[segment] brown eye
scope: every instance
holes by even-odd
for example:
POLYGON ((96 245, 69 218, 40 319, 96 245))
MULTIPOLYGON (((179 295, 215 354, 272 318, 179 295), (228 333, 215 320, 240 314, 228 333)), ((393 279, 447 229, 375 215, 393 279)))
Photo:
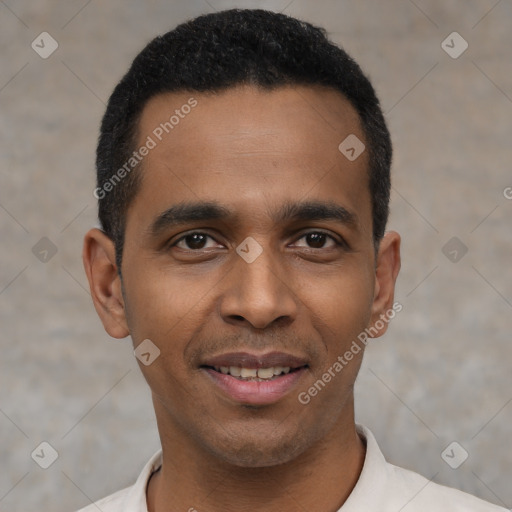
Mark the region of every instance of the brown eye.
POLYGON ((197 232, 193 232, 195 233, 190 233, 182 237, 173 244, 173 245, 185 250, 200 250, 205 248, 206 243, 207 239, 211 239, 213 238, 205 233, 197 232), (179 244, 183 244, 180 247, 179 244))
POLYGON ((319 231, 313 231, 315 232, 310 232, 303 235, 299 240, 305 239, 308 247, 315 249, 320 249, 325 248, 326 241, 330 239, 332 242, 331 247, 335 247, 340 245, 335 238, 331 236, 326 233, 319 231))

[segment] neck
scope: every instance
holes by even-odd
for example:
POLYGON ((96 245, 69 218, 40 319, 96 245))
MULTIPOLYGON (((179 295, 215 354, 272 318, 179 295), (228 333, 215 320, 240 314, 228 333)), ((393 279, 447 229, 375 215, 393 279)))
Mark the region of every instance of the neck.
POLYGON ((351 493, 361 473, 365 456, 365 445, 356 432, 353 411, 353 403, 351 403, 349 414, 340 419, 322 440, 289 462, 269 467, 255 468, 239 467, 214 458, 211 453, 201 449, 191 439, 183 439, 171 425, 167 424, 165 414, 156 409, 163 454, 162 468, 151 477, 147 490, 148 512, 201 511, 218 512, 295 512, 299 509, 329 512, 339 509, 351 493))

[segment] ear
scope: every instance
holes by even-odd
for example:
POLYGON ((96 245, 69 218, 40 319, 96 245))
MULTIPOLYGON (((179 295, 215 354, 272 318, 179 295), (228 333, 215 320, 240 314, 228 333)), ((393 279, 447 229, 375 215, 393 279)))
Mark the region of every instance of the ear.
POLYGON ((371 325, 370 329, 374 338, 380 337, 386 332, 390 318, 394 318, 396 309, 393 306, 394 295, 396 279, 398 275, 401 265, 400 254, 400 235, 393 231, 385 233, 380 243, 376 263, 376 275, 374 295, 371 317, 371 325))
POLYGON ((115 247, 113 241, 101 230, 94 228, 88 231, 85 236, 82 255, 84 267, 86 272, 94 305, 107 333, 114 338, 123 338, 129 335, 129 330, 126 319, 124 300, 122 294, 121 282, 115 261, 115 247))

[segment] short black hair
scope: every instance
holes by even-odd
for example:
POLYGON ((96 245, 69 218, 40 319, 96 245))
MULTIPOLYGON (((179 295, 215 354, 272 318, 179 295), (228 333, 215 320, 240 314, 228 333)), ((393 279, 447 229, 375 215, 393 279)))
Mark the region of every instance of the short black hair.
POLYGON ((246 83, 269 90, 285 85, 321 85, 335 89, 347 99, 358 113, 366 140, 365 144, 369 155, 369 186, 372 204, 373 237, 376 248, 384 234, 389 212, 390 178, 392 147, 389 133, 379 101, 369 80, 355 61, 341 48, 328 40, 325 29, 283 14, 259 9, 231 9, 197 17, 154 39, 138 54, 110 97, 102 120, 96 155, 97 183, 95 195, 98 199, 99 218, 103 231, 115 242, 116 262, 120 274, 124 241, 126 212, 140 185, 140 173, 137 164, 132 172, 122 172, 123 179, 112 180, 131 157, 137 143, 138 125, 143 108, 149 99, 161 93, 180 91, 215 92, 246 83))

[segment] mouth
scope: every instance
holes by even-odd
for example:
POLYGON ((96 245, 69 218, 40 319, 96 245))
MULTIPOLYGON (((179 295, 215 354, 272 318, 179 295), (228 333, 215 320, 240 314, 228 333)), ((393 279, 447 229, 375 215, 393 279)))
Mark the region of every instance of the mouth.
POLYGON ((265 368, 249 368, 233 366, 217 366, 211 367, 205 366, 205 368, 212 369, 217 372, 225 375, 229 375, 242 381, 248 381, 261 382, 274 380, 282 375, 286 375, 299 370, 304 367, 294 368, 277 366, 265 368))
POLYGON ((305 359, 288 354, 275 352, 263 355, 256 355, 242 352, 221 355, 211 359, 199 366, 222 393, 238 403, 257 405, 263 405, 277 402, 290 392, 296 385, 309 367, 305 359))

